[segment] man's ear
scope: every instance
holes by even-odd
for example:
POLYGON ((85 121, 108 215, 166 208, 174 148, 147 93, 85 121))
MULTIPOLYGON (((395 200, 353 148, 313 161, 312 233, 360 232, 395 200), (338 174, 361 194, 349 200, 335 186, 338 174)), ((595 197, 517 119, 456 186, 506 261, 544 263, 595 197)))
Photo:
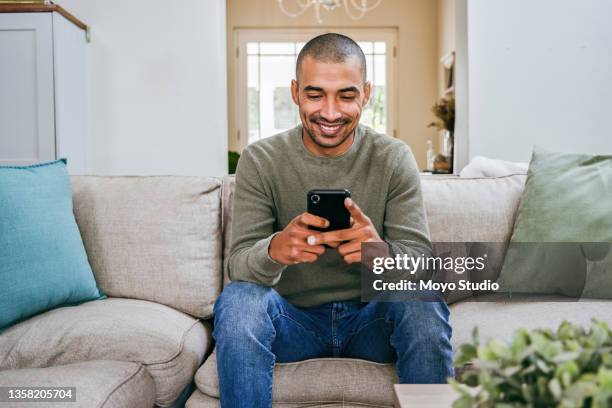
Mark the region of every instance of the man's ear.
POLYGON ((371 93, 371 82, 367 81, 366 81, 364 85, 364 98, 362 106, 363 107, 367 106, 368 103, 370 99, 371 93))
POLYGON ((299 106, 299 97, 298 99, 299 86, 296 80, 295 79, 291 81, 291 91, 292 99, 295 104, 299 106))

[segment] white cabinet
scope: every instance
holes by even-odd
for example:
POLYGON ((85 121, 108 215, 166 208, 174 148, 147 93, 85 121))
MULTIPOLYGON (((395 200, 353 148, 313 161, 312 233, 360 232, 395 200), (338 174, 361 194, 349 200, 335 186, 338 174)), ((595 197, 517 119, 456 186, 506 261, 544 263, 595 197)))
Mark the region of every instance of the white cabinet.
POLYGON ((23 165, 66 157, 68 161, 68 169, 71 174, 86 174, 87 113, 86 102, 86 31, 56 11, 44 12, 18 12, 0 13, 0 165, 23 165))

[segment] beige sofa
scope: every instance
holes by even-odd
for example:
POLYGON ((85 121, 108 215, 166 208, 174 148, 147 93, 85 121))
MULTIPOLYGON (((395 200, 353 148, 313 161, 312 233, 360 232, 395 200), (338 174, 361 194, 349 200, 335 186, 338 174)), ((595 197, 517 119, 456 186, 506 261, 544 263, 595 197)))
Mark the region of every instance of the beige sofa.
MULTIPOLYGON (((0 339, 0 386, 77 386, 77 402, 65 404, 71 407, 161 407, 185 405, 190 408, 219 407, 219 391, 211 329, 212 306, 227 280, 223 273, 223 260, 227 258, 232 213, 233 179, 193 177, 111 177, 73 176, 75 214, 97 282, 109 298, 75 306, 56 309, 36 316, 3 332, 0 339)), ((423 177, 422 183, 432 242, 508 242, 516 210, 522 193, 525 175, 514 175, 500 178, 469 179, 454 177, 423 177)), ((393 406, 392 384, 397 380, 393 364, 379 364, 360 360, 331 358, 276 365, 273 392, 275 407, 334 407, 393 406)), ((481 338, 507 338, 516 327, 552 327, 566 319, 585 325, 595 316, 612 322, 612 302, 544 303, 492 303, 461 301, 450 305, 454 347, 468 340, 475 325, 480 327, 481 338)))

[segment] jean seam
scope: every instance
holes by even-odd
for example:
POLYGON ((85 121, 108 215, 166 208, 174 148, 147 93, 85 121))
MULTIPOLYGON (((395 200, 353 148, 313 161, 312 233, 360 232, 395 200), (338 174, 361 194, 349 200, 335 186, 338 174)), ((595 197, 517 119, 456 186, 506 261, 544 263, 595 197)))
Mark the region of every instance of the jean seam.
MULTIPOLYGON (((276 363, 276 356, 272 352, 271 347, 267 350, 272 354, 272 359, 271 364, 268 369, 268 373, 271 375, 272 381, 269 382, 269 386, 267 392, 267 401, 271 407, 273 399, 273 386, 274 370, 276 363)), ((270 321, 272 327, 271 334, 268 344, 272 345, 277 334, 277 331, 272 318, 270 321)))
POLYGON ((366 328, 371 325, 377 322, 382 320, 385 323, 389 323, 393 325, 395 324, 392 320, 388 320, 383 317, 380 317, 370 321, 357 329, 358 330, 352 331, 351 331, 347 337, 346 343, 347 342, 354 336, 361 332, 366 328))
POLYGON ((273 324, 279 317, 283 317, 288 319, 295 323, 295 324, 299 326, 306 331, 312 333, 317 339, 317 340, 321 342, 321 345, 326 346, 326 344, 324 340, 318 333, 313 330, 307 328, 298 321, 290 316, 281 312, 274 317, 271 320, 273 324))
POLYGON ((335 304, 333 304, 331 310, 332 315, 331 318, 331 324, 332 346, 332 356, 337 357, 338 348, 338 343, 336 329, 336 308, 335 304))

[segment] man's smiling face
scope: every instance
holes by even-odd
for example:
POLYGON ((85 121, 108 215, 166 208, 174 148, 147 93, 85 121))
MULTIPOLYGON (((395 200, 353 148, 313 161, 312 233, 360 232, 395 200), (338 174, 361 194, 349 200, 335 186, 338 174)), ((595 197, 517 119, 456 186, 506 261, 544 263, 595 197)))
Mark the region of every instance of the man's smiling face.
POLYGON ((325 155, 332 155, 343 152, 352 142, 353 133, 359 122, 362 110, 369 100, 371 84, 363 79, 363 68, 358 58, 350 57, 340 63, 320 61, 310 56, 306 56, 301 63, 297 80, 292 81, 292 96, 294 101, 299 107, 300 118, 304 128, 310 139, 316 146, 317 151, 325 155))

